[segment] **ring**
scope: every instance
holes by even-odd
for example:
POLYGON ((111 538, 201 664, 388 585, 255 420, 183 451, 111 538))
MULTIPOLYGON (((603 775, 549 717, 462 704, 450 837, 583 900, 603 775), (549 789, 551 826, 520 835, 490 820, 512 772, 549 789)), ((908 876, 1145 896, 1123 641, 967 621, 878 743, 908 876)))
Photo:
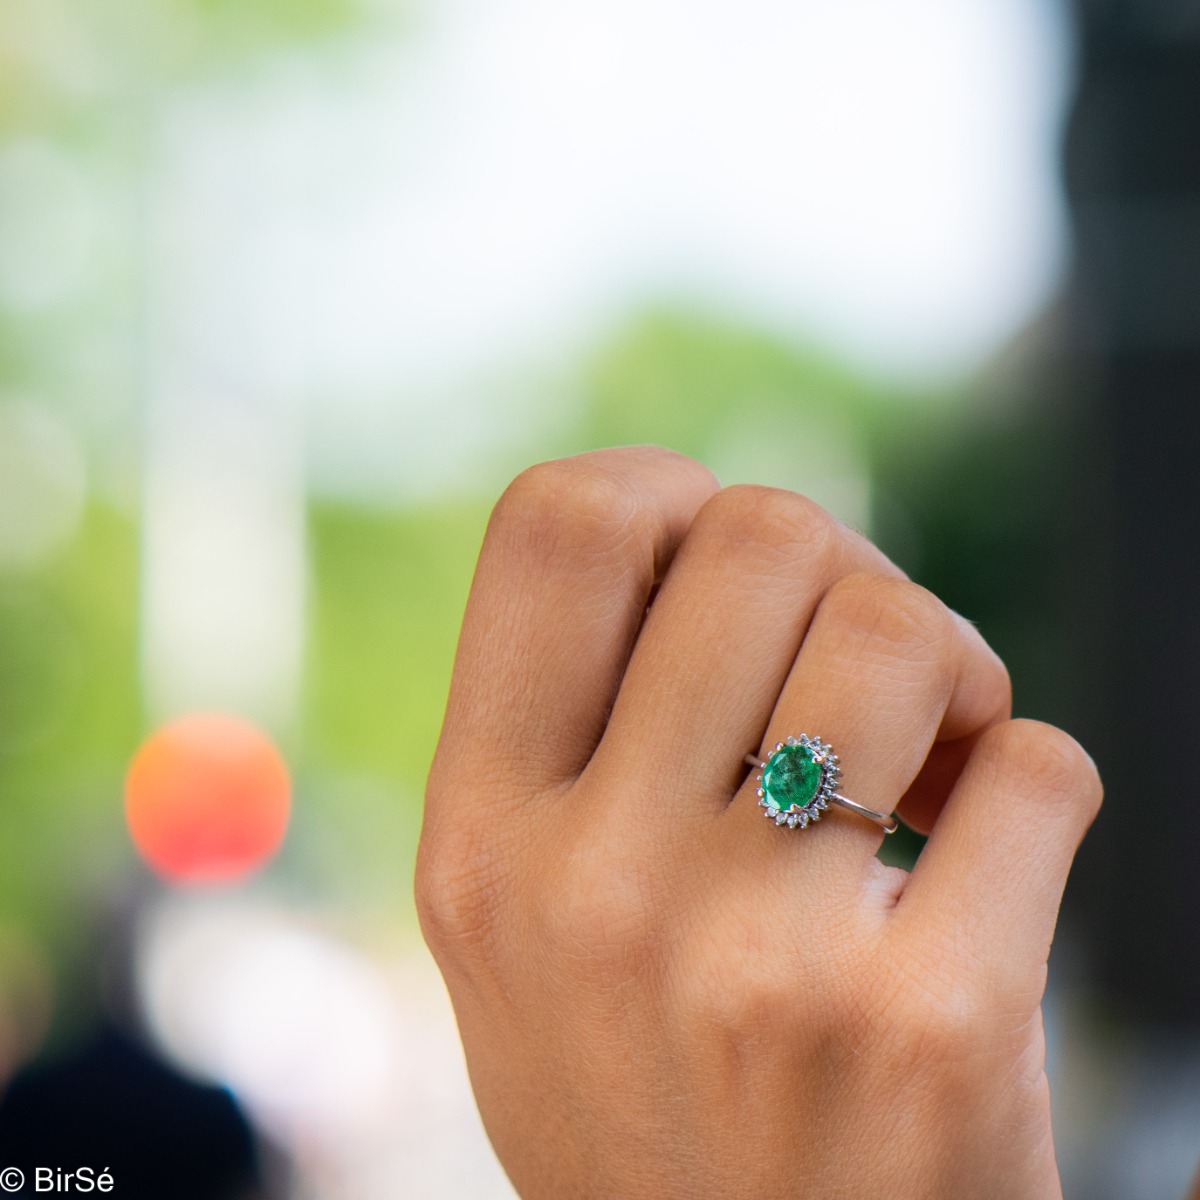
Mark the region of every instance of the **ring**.
POLYGON ((788 736, 763 760, 752 754, 745 755, 746 764, 759 770, 757 781, 758 804, 777 826, 801 829, 818 820, 831 802, 867 818, 891 834, 899 827, 895 815, 878 812, 838 793, 836 789, 841 772, 839 761, 830 744, 822 742, 820 737, 788 736))

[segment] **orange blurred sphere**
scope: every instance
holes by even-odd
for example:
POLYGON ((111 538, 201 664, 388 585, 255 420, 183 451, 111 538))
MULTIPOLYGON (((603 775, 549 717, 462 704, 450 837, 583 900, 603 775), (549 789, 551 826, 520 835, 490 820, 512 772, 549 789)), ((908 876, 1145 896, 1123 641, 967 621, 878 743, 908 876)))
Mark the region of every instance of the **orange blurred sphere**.
POLYGON ((264 864, 281 845, 289 817, 291 790, 287 766, 271 740, 247 722, 222 714, 196 714, 163 725, 141 744, 131 762, 125 786, 125 815, 134 844, 147 863, 160 875, 175 883, 218 883, 236 880, 264 864))

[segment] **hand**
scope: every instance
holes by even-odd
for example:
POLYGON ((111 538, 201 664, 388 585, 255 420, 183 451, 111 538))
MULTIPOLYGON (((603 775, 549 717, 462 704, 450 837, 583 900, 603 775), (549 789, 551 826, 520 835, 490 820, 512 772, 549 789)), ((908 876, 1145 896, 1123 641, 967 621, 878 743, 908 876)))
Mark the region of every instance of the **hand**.
POLYGON ((502 1163, 525 1200, 723 1198, 1042 1200, 1058 1196, 1039 1008, 1057 909, 1071 858, 1101 799, 1092 761, 1061 731, 1009 719, 1007 672, 970 624, 910 581, 870 544, 798 495, 755 487, 719 488, 704 467, 664 450, 644 448, 596 452, 527 470, 508 488, 491 518, 465 617, 444 728, 430 776, 416 883, 421 923, 450 989, 482 1118, 502 1163), (879 827, 837 807, 808 830, 781 829, 763 818, 743 756, 801 731, 829 740, 841 758, 844 793, 876 810, 893 810, 932 836, 911 875, 878 862, 879 827))

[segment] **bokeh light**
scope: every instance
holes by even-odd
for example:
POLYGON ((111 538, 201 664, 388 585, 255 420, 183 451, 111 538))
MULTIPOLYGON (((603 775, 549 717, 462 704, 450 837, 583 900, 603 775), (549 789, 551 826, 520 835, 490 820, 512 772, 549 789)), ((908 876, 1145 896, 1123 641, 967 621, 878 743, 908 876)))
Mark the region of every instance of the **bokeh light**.
MULTIPOLYGON (((228 1088, 280 1162, 280 1200, 496 1200, 512 1196, 478 1122, 445 989, 420 939, 410 894, 424 778, 437 740, 461 613, 491 504, 511 475, 533 462, 604 445, 657 441, 706 462, 722 480, 798 489, 877 541, 909 573, 975 622, 1011 667, 1019 709, 1093 741, 1075 717, 1105 692, 1087 674, 1137 621, 1099 635, 1110 579, 1103 522, 1128 490, 1165 500, 1189 473, 1128 469, 1100 488, 1065 405, 1063 276, 1091 237, 1106 268, 1084 290, 1103 315, 1105 280, 1149 279, 1130 307, 1131 393, 1172 394, 1141 381, 1151 334, 1182 338, 1190 322, 1186 204, 1174 183, 1123 204, 1113 190, 1120 155, 1187 170, 1187 106, 1170 99, 1187 54, 1183 19, 1161 4, 1067 5, 1064 0, 702 0, 617 0, 600 7, 522 0, 12 0, 0 6, 0 951, 0 1093, 112 1021, 180 1070, 228 1088), (1076 87, 1086 99, 1073 171, 1094 174, 1092 208, 1070 242, 1060 139, 1076 87), (1110 48, 1089 29, 1102 9, 1125 27, 1110 48), (1170 53, 1120 41, 1157 25, 1170 53), (1162 254, 1176 225, 1181 253, 1162 254)), ((1094 998, 1084 961, 1074 1009, 1060 973, 1048 1015, 1058 1152, 1076 1192, 1095 1200, 1149 1195, 1115 1185, 1117 1156, 1147 1171, 1128 1134, 1153 1106, 1105 1107, 1098 1042, 1079 1017, 1094 998)), ((1144 567, 1169 541, 1156 521, 1126 527, 1157 529, 1119 585, 1169 608, 1144 567)), ((1120 913, 1146 907, 1103 888, 1114 918, 1102 941, 1116 963, 1120 913)), ((1134 654, 1124 702, 1153 680, 1152 661, 1134 654)), ((1151 461, 1149 435, 1173 425, 1144 418, 1131 447, 1151 461)), ((1069 922, 1054 961, 1070 961, 1069 922)))
POLYGON ((285 762, 268 737, 244 721, 222 714, 198 714, 179 719, 159 729, 142 744, 133 758, 126 782, 126 816, 133 841, 146 862, 163 877, 175 883, 220 883, 240 879, 267 861, 281 845, 290 813, 290 780, 285 762))
POLYGON ((87 488, 84 454, 76 436, 59 414, 45 405, 11 402, 0 403, 0 570, 34 568, 63 548, 75 534, 83 514, 87 488))

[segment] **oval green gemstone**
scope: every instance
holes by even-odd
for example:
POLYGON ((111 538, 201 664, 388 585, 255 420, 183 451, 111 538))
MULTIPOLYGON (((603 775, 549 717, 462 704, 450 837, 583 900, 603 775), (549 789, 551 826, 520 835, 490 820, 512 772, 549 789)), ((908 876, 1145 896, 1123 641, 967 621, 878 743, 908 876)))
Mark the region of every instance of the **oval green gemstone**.
POLYGON ((767 806, 773 812, 787 812, 793 807, 804 809, 810 806, 816 798, 821 786, 823 771, 822 765, 814 761, 813 752, 810 748, 798 744, 784 746, 770 755, 763 770, 762 787, 767 806))

